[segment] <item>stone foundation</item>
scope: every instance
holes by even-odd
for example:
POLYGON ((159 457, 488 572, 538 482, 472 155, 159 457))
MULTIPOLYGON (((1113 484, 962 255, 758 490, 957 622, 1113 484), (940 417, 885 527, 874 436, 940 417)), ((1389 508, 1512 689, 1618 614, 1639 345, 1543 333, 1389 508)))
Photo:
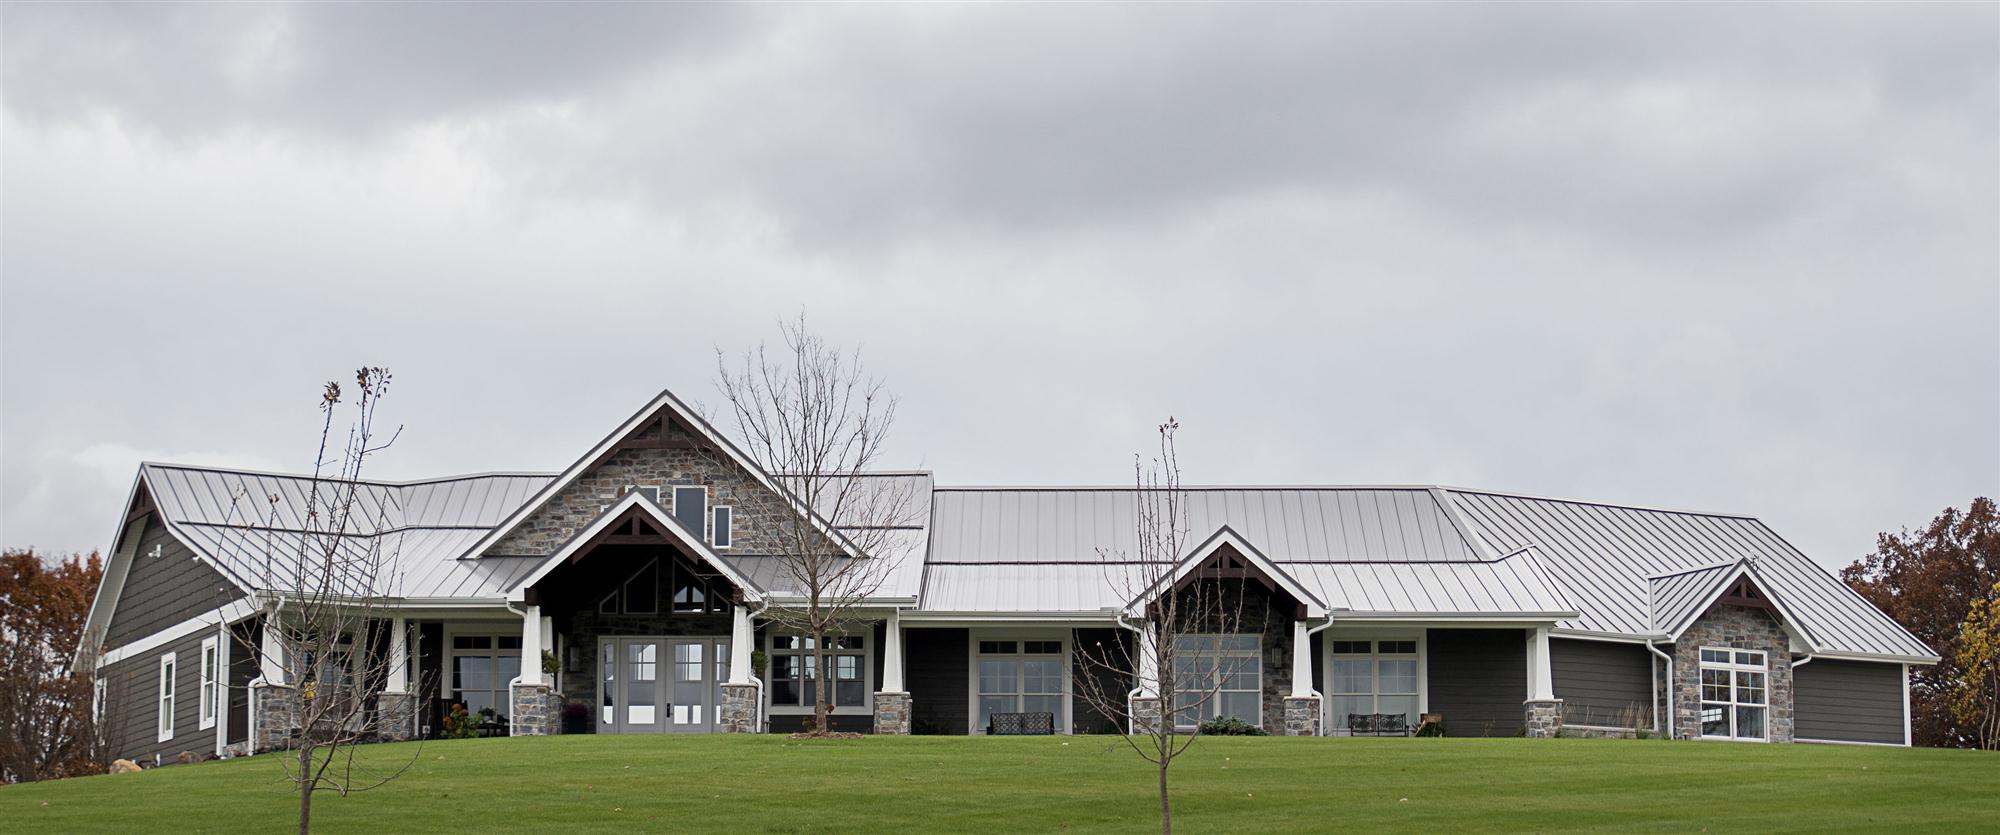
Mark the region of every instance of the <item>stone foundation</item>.
POLYGON ((532 736, 555 735, 560 732, 560 703, 551 686, 544 684, 513 683, 510 687, 510 725, 509 732, 511 736, 532 736))
POLYGON ((292 747, 300 725, 301 708, 298 688, 259 682, 251 684, 250 707, 255 737, 252 741, 253 753, 288 749, 292 747))
POLYGON ((1130 734, 1142 736, 1153 734, 1162 719, 1162 700, 1157 697, 1142 697, 1130 698, 1130 734))
POLYGON ((1525 701, 1525 736, 1532 738, 1550 738, 1560 735, 1563 725, 1561 699, 1539 700, 1532 700, 1525 701))
POLYGON ((908 692, 876 692, 874 696, 874 733, 884 735, 908 735, 911 731, 912 698, 908 692))
POLYGON ((1700 738, 1700 648, 1704 646, 1722 648, 1762 650, 1766 655, 1767 734, 1770 742, 1791 742, 1793 734, 1793 677, 1790 663, 1789 638, 1776 620, 1763 609, 1722 603, 1713 607, 1688 628, 1674 648, 1674 682, 1671 691, 1674 697, 1675 733, 1681 739, 1700 738))
POLYGON ((724 684, 720 686, 721 702, 717 710, 718 731, 724 733, 758 733, 762 730, 757 726, 757 712, 759 697, 759 687, 754 684, 724 684))
MULTIPOLYGON (((1569 724, 1565 724, 1560 727, 1563 738, 1608 739, 1632 739, 1639 738, 1640 733, 1639 729, 1625 728, 1617 728, 1598 726, 1584 726, 1569 724)), ((1646 733, 1651 734, 1649 729, 1646 733)))
POLYGON ((394 691, 378 693, 376 700, 376 734, 382 741, 406 741, 416 737, 416 697, 413 693, 394 691))
POLYGON ((1321 699, 1315 696, 1285 698, 1283 703, 1284 717, 1284 736, 1317 736, 1322 734, 1321 724, 1322 716, 1321 699))

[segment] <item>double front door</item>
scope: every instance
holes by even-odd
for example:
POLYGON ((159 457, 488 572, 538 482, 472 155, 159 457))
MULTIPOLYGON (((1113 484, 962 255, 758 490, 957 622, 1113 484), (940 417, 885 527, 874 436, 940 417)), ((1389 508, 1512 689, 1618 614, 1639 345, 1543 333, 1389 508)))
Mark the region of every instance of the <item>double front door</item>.
POLYGON ((669 638, 603 638, 599 647, 600 716, 599 733, 711 732, 716 728, 716 707, 720 702, 719 685, 728 680, 729 639, 714 637, 669 638))

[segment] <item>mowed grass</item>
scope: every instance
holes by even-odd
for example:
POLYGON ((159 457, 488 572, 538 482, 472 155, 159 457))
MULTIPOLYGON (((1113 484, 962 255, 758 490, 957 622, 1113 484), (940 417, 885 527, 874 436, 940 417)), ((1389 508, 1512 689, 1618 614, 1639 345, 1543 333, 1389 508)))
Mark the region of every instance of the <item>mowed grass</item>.
MULTIPOLYGON (((1157 819, 1151 768, 1112 737, 982 739, 918 737, 802 742, 774 736, 575 736, 368 746, 360 760, 376 769, 412 763, 400 780, 348 798, 325 792, 315 798, 315 828, 327 832, 563 831, 910 832, 1156 831, 1157 819)), ((2000 755, 1966 751, 1834 746, 1580 740, 1202 738, 1173 768, 1176 823, 1184 832, 1357 831, 1670 831, 1675 832, 2000 831, 2000 755)), ((0 832, 176 831, 271 832, 294 827, 296 798, 271 756, 0 788, 0 832)))

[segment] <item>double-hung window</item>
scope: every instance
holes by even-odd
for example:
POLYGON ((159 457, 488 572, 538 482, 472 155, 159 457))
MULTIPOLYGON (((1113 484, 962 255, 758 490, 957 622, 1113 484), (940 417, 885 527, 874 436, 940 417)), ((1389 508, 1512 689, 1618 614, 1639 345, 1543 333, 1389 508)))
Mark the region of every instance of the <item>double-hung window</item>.
POLYGON ((1415 640, 1333 640, 1330 700, 1330 721, 1335 734, 1344 734, 1350 726, 1350 715, 1404 715, 1410 728, 1415 726, 1419 707, 1418 652, 1415 640))
POLYGON ((221 683, 219 635, 203 639, 201 646, 199 707, 198 720, 199 728, 205 730, 215 726, 222 689, 221 683))
MULTIPOLYGON (((769 656, 771 673, 771 699, 774 708, 810 708, 816 703, 818 682, 817 660, 814 655, 814 639, 808 636, 779 635, 772 638, 769 656)), ((824 655, 833 672, 829 690, 834 708, 858 708, 867 706, 867 663, 864 638, 860 636, 828 636, 824 655)))
POLYGON ((1701 735, 1706 738, 1750 740, 1766 740, 1768 703, 1767 686, 1768 670, 1766 652, 1752 650, 1703 647, 1700 651, 1699 671, 1701 686, 1701 735))
POLYGON ((510 686, 513 679, 519 676, 521 667, 521 637, 517 635, 456 635, 452 637, 451 654, 450 700, 464 706, 469 714, 476 718, 489 711, 491 717, 505 718, 510 708, 510 686))
POLYGON ((1232 717, 1253 725, 1262 724, 1262 666, 1261 635, 1247 635, 1183 635, 1176 638, 1173 665, 1176 728, 1192 729, 1208 719, 1232 717))
POLYGON ((170 652, 161 656, 159 663, 159 678, 157 694, 158 719, 157 724, 157 740, 163 742, 171 740, 175 733, 175 707, 177 688, 176 678, 177 670, 176 654, 170 652))
POLYGON ((975 729, 987 728, 994 713, 1049 713, 1058 729, 1063 726, 1064 676, 1065 658, 1062 640, 979 640, 977 646, 978 708, 975 729))

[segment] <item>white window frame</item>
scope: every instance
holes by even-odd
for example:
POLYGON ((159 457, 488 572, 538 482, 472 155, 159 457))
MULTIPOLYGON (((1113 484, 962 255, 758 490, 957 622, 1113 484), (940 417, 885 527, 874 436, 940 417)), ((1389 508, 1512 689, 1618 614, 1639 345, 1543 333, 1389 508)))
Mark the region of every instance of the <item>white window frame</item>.
POLYGON ((1772 677, 1770 666, 1770 654, 1765 650, 1701 645, 1698 649, 1696 682, 1697 692, 1696 729, 1703 740, 1750 742, 1768 742, 1772 715, 1770 701, 1772 677), (1736 733, 1737 711, 1738 707, 1754 707, 1764 711, 1763 732, 1762 736, 1741 736, 1736 733), (1737 672, 1754 672, 1763 675, 1763 702, 1744 702, 1738 700, 1737 672), (1729 735, 1713 735, 1701 731, 1702 713, 1710 703, 1724 706, 1729 729, 1729 735), (1701 675, 1706 670, 1724 671, 1728 674, 1729 699, 1725 701, 1707 699, 1701 675), (1746 664, 1737 662, 1737 653, 1751 653, 1764 659, 1762 664, 1746 664), (1709 652, 1727 653, 1728 662, 1708 661, 1704 656, 1709 652))
POLYGON ((702 512, 699 517, 701 528, 692 532, 701 542, 708 542, 709 509, 712 504, 712 497, 708 486, 702 485, 671 485, 673 505, 669 510, 669 515, 673 516, 675 521, 680 521, 680 504, 682 491, 699 490, 702 496, 702 512))
POLYGON ((177 653, 169 652, 160 656, 158 663, 159 680, 156 691, 156 702, 158 710, 157 732, 157 742, 169 742, 175 736, 175 710, 178 692, 177 681, 177 653))
MULTIPOLYGON (((1044 656, 1039 654, 1030 655, 1019 651, 1023 641, 1058 642, 1061 646, 1059 657, 1062 678, 1059 710, 1055 719, 1056 733, 1073 734, 1073 664, 1071 635, 1068 631, 1024 630, 976 630, 968 630, 968 656, 971 660, 968 671, 968 734, 985 735, 986 727, 980 721, 981 686, 978 661, 983 657, 1023 659, 1044 656), (1017 652, 989 654, 980 652, 980 642, 1015 641, 1017 652)), ((1018 675, 1016 688, 1017 707, 1021 695, 1018 675)))
POLYGON ((1325 728, 1328 735, 1341 736, 1350 735, 1345 715, 1334 710, 1334 698, 1338 696, 1367 696, 1373 700, 1371 713, 1380 713, 1382 696, 1401 697, 1415 696, 1417 716, 1410 722, 1413 729, 1428 709, 1426 670, 1426 642, 1421 634, 1385 634, 1339 634, 1325 638, 1325 679, 1322 691, 1325 695, 1325 728), (1382 690, 1380 661, 1414 661, 1416 674, 1414 692, 1387 693, 1382 690), (1366 659, 1369 669, 1370 686, 1367 693, 1339 690, 1335 666, 1338 661, 1366 659), (1336 642, 1369 642, 1369 653, 1336 653, 1336 642), (1386 653, 1381 651, 1381 643, 1390 641, 1412 643, 1413 651, 1409 653, 1386 653))
MULTIPOLYGON (((854 633, 829 634, 828 638, 861 637, 864 646, 858 650, 844 650, 828 649, 826 655, 830 661, 837 655, 858 655, 862 658, 861 681, 863 685, 863 699, 861 705, 840 705, 836 694, 829 690, 835 701, 831 713, 835 715, 873 715, 874 670, 877 639, 872 628, 854 633)), ((809 692, 801 694, 801 704, 786 705, 775 703, 775 659, 780 655, 810 657, 814 654, 811 649, 777 649, 776 640, 779 636, 804 638, 808 636, 774 628, 765 635, 762 642, 767 659, 766 682, 764 699, 768 713, 772 715, 810 715, 815 710, 809 692)))
POLYGON ((216 725, 219 700, 217 691, 220 678, 220 657, 219 636, 211 636, 201 641, 198 729, 203 730, 211 729, 216 725))
MULTIPOLYGON (((438 676, 439 698, 445 700, 448 704, 454 701, 453 675, 455 667, 455 658, 461 654, 469 656, 520 656, 520 649, 505 650, 499 649, 499 637, 521 638, 520 628, 517 620, 512 627, 497 622, 490 625, 471 623, 455 625, 447 623, 442 638, 443 665, 438 676), (493 639, 493 648, 489 650, 455 650, 456 637, 474 637, 490 635, 493 639)), ((511 702, 511 682, 502 682, 498 689, 511 702)), ((503 713, 511 718, 511 704, 496 705, 496 713, 503 713)), ((493 674, 498 675, 497 664, 493 674)))
MULTIPOLYGON (((1255 660, 1256 685, 1252 691, 1216 689, 1200 708, 1207 715, 1198 717, 1196 726, 1178 725, 1178 688, 1174 694, 1163 694, 1168 700, 1164 707, 1175 719, 1175 730, 1192 730, 1200 723, 1221 717, 1221 694, 1225 692, 1256 692, 1257 715, 1250 717, 1235 717, 1256 726, 1263 726, 1263 689, 1266 675, 1262 633, 1190 633, 1176 636, 1175 640, 1198 639, 1214 639, 1252 637, 1257 639, 1255 649, 1216 649, 1211 657, 1218 663, 1224 657, 1240 658, 1249 657, 1255 660)), ((1178 649, 1175 653, 1176 661, 1181 656, 1178 649)), ((1203 656, 1209 653, 1196 653, 1203 656)))
POLYGON ((715 505, 710 508, 709 516, 710 522, 710 545, 719 550, 733 548, 734 522, 733 505, 715 505))

